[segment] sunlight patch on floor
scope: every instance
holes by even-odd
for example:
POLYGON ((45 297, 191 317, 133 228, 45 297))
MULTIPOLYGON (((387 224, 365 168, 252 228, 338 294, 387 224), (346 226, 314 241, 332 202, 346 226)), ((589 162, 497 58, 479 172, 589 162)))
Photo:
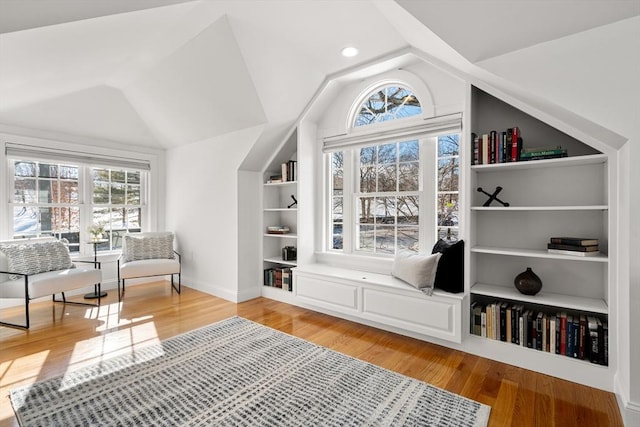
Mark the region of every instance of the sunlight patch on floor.
POLYGON ((0 387, 7 387, 18 382, 27 382, 32 383, 39 376, 43 366, 49 356, 49 351, 47 350, 6 361, 0 363, 0 387))
MULTIPOLYGON (((135 355, 136 349, 147 346, 160 343, 154 321, 149 321, 154 316, 145 316, 140 318, 127 320, 124 324, 120 322, 115 325, 120 327, 128 325, 128 327, 121 329, 115 329, 93 338, 81 341, 75 344, 66 370, 61 384, 69 384, 65 380, 69 373, 86 366, 92 365, 113 357, 128 354, 135 355)), ((109 323, 105 321, 105 326, 109 323)))

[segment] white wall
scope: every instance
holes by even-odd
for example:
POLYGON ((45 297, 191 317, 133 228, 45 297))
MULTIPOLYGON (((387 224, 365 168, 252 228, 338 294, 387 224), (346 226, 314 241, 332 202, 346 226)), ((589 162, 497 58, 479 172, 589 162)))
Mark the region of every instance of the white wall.
POLYGON ((634 184, 640 182, 640 160, 640 54, 640 16, 536 46, 486 61, 478 65, 524 88, 581 116, 628 138, 628 143, 619 151, 621 188, 620 201, 618 284, 618 306, 613 308, 619 315, 618 335, 619 345, 617 352, 618 369, 616 390, 626 410, 624 414, 628 425, 640 425, 640 335, 634 325, 640 324, 640 262, 640 250, 637 243, 640 239, 640 192, 634 184))
POLYGON ((166 228, 176 233, 177 247, 183 258, 183 284, 232 301, 238 301, 238 272, 239 266, 238 241, 238 168, 261 132, 262 126, 241 131, 167 150, 166 213, 166 228))

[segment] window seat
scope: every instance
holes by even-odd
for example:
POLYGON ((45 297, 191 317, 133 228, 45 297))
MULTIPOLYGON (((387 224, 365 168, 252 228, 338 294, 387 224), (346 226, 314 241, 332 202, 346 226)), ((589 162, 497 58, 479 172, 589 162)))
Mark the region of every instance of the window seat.
POLYGON ((307 307, 318 308, 329 313, 365 323, 372 323, 386 329, 416 337, 432 337, 460 343, 462 336, 462 305, 464 293, 454 294, 435 289, 431 297, 389 274, 373 273, 321 264, 308 264, 299 266, 293 269, 295 298, 307 307))

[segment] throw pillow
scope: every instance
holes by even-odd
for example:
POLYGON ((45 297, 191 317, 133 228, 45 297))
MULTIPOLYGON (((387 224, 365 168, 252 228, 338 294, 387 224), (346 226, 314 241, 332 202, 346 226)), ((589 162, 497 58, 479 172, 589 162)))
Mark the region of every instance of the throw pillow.
POLYGON ((450 243, 440 239, 433 247, 432 253, 440 253, 443 255, 439 260, 434 287, 452 293, 459 293, 464 291, 464 241, 460 240, 453 243, 450 243))
POLYGON ((174 259, 173 244, 174 237, 172 233, 167 235, 157 236, 147 236, 125 235, 125 251, 123 254, 123 262, 148 259, 174 259))
POLYGON ((402 280, 418 289, 428 295, 432 294, 437 267, 441 254, 439 253, 431 255, 418 254, 410 251, 399 251, 394 260, 392 268, 392 276, 402 280))
MULTIPOLYGON (((50 271, 62 270, 70 268, 73 266, 69 252, 66 246, 61 241, 51 241, 47 242, 0 245, 0 250, 7 258, 7 269, 11 272, 29 275, 50 271)), ((10 275, 10 279, 14 280, 23 276, 14 275, 10 275)))

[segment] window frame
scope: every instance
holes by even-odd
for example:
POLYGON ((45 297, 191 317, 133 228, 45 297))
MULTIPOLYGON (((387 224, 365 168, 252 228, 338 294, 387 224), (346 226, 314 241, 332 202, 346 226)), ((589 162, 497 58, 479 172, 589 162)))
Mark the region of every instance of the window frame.
MULTIPOLYGON (((8 215, 9 237, 13 239, 16 234, 14 230, 14 208, 25 205, 38 208, 45 207, 77 207, 79 211, 79 227, 78 232, 79 240, 77 244, 78 250, 72 252, 72 256, 82 256, 93 255, 94 247, 87 243, 90 239, 87 229, 93 222, 95 208, 109 208, 127 206, 120 204, 95 204, 93 199, 94 191, 93 169, 106 169, 112 171, 120 171, 135 172, 140 174, 140 203, 134 207, 140 210, 139 220, 143 226, 135 229, 141 231, 149 227, 145 225, 149 222, 149 196, 150 170, 141 170, 110 165, 84 164, 80 162, 58 160, 39 157, 7 155, 5 159, 7 167, 8 176, 6 190, 8 191, 9 201, 7 209, 8 215), (50 164, 58 166, 69 166, 78 168, 78 199, 77 204, 45 203, 38 202, 23 204, 14 202, 15 182, 15 161, 33 162, 40 164, 50 164)), ((113 247, 113 241, 109 238, 109 242, 99 245, 98 250, 102 253, 116 253, 120 251, 119 247, 113 247)), ((65 232, 53 231, 42 232, 40 229, 37 233, 28 235, 34 237, 54 235, 58 237, 65 232)), ((36 176, 36 182, 40 178, 36 176)))
MULTIPOLYGON (((325 229, 325 242, 323 247, 326 252, 338 255, 351 255, 361 257, 392 258, 398 250, 397 245, 393 254, 385 254, 357 249, 358 217, 356 202, 358 197, 379 195, 383 196, 391 196, 402 195, 402 192, 387 192, 363 193, 357 188, 359 184, 359 152, 361 147, 354 147, 349 149, 336 150, 343 153, 343 211, 342 215, 343 241, 342 249, 333 249, 333 181, 332 156, 335 151, 324 154, 324 166, 327 192, 325 190, 326 207, 324 219, 325 229)), ((419 160, 419 187, 417 191, 411 191, 418 195, 419 210, 418 231, 418 253, 431 252, 431 241, 436 241, 438 227, 437 220, 437 152, 438 136, 428 135, 423 135, 409 140, 418 140, 420 153, 419 160), (424 209, 431 205, 435 209, 424 209), (427 173, 431 169, 435 173, 427 173), (433 189, 431 195, 429 189, 433 189)), ((397 142, 405 142, 401 136, 397 142)), ((385 143, 371 145, 384 145, 385 143)))

